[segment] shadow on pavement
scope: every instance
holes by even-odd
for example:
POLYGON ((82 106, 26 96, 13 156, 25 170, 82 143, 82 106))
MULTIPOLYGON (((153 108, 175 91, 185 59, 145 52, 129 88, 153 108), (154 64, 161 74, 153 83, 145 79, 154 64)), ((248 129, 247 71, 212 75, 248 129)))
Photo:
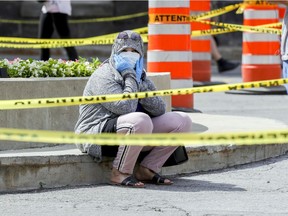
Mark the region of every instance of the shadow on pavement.
POLYGON ((245 191, 247 190, 242 188, 235 186, 237 185, 222 183, 215 183, 208 181, 199 180, 187 179, 179 178, 175 178, 174 180, 173 178, 174 184, 169 186, 159 185, 152 185, 146 184, 146 190, 157 190, 162 191, 164 190, 173 192, 192 192, 211 191, 231 191, 229 192, 238 191, 245 191))

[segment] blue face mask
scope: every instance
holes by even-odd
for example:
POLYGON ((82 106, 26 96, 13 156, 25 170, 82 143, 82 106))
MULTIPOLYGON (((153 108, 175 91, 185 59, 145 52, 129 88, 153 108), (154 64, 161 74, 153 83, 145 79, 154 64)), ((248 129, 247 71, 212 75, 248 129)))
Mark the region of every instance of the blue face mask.
POLYGON ((128 61, 129 61, 130 64, 133 65, 134 69, 136 65, 136 63, 139 59, 140 58, 140 54, 136 52, 132 52, 128 51, 129 52, 121 52, 119 55, 128 61))

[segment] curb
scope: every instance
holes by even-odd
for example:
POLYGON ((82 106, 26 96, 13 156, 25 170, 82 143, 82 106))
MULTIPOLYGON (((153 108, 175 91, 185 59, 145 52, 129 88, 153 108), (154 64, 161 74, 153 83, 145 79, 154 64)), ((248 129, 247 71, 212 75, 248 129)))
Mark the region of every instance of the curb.
MULTIPOLYGON (((109 177, 112 164, 111 159, 107 158, 101 163, 95 163, 90 156, 82 153, 73 146, 64 145, 39 149, 31 149, 16 151, 1 151, 0 156, 1 167, 0 174, 0 193, 6 193, 64 187, 104 184, 109 182, 109 177)), ((174 175, 217 170, 234 166, 245 164, 283 155, 288 152, 288 145, 273 145, 231 146, 193 147, 187 147, 189 161, 181 165, 162 168, 162 175, 174 175)))

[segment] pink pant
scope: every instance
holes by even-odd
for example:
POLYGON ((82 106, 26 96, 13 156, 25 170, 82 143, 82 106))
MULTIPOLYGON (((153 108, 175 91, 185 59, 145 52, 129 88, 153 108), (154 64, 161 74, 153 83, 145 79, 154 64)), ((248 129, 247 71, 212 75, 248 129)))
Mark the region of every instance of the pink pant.
MULTIPOLYGON (((192 121, 186 113, 180 112, 169 112, 157 117, 151 118, 147 114, 140 112, 128 113, 130 114, 123 115, 118 118, 117 125, 116 129, 117 133, 127 134, 138 133, 169 133, 186 132, 190 132, 192 127, 192 121)), ((113 167, 117 169, 123 173, 132 174, 139 155, 141 151, 147 151, 151 150, 151 152, 145 157, 141 163, 141 165, 157 173, 159 172, 166 161, 175 150, 176 150, 177 146, 159 146, 155 147, 149 146, 145 147, 141 146, 119 146, 118 150, 117 155, 113 162, 113 167)))

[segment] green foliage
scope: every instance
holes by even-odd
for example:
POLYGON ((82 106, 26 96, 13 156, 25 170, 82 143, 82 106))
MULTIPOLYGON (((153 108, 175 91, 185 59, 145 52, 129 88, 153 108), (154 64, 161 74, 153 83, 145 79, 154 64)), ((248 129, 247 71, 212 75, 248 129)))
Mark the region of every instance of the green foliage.
POLYGON ((92 58, 92 62, 87 61, 85 58, 81 58, 76 61, 67 61, 60 59, 53 59, 51 58, 47 61, 36 60, 30 59, 24 60, 17 58, 12 61, 6 59, 0 60, 0 68, 7 68, 7 71, 10 77, 20 77, 24 78, 37 77, 85 77, 90 76, 101 63, 98 58, 92 58))

